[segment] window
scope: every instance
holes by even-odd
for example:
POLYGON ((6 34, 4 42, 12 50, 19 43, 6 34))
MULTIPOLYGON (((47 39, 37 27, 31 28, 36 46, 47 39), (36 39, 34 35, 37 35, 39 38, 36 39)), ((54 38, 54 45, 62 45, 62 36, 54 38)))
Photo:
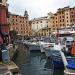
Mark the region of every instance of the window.
POLYGON ((68 20, 68 17, 67 18, 68 20))
POLYGON ((27 24, 27 21, 26 22, 27 24))
POLYGON ((55 30, 55 28, 52 29, 55 30))
POLYGON ((63 25, 64 27, 64 24, 63 25))
POLYGON ((14 19, 13 20, 14 22, 14 19))
POLYGON ((54 28, 54 25, 53 26, 54 28))
POLYGON ((60 24, 60 28, 62 25, 63 24, 60 24))
POLYGON ((60 17, 61 19, 61 16, 60 17))
POLYGON ((73 19, 73 14, 72 17, 73 19))
POLYGON ((57 17, 56 18, 57 20, 57 17))
POLYGON ((16 25, 18 25, 17 22, 16 25))
POLYGON ((64 23, 64 18, 63 21, 64 23))
POLYGON ((69 26, 69 24, 66 25, 69 26))
POLYGON ((73 21, 71 20, 70 20, 71 22, 73 21))
POLYGON ((68 20, 67 21, 68 23, 68 20))
POLYGON ((17 26, 16 29, 18 29, 17 26))
POLYGON ((22 34, 22 31, 21 32, 22 34))
POLYGON ((42 23, 42 21, 39 22, 42 23))
POLYGON ((70 13, 73 14, 73 12, 70 13))
POLYGON ((64 16, 61 17, 64 18, 64 16))
POLYGON ((38 23, 37 21, 36 23, 38 23))
POLYGON ((25 35, 25 30, 24 33, 25 35))
POLYGON ((48 24, 48 21, 47 22, 48 24))
POLYGON ((35 24, 34 22, 33 24, 35 24))
POLYGON ((61 23, 61 20, 60 21, 61 23))
POLYGON ((0 0, 1 3, 3 1, 1 0, 0 0))
POLYGON ((68 13, 65 14, 68 15, 68 13))
POLYGON ((57 24, 57 21, 56 22, 57 24))

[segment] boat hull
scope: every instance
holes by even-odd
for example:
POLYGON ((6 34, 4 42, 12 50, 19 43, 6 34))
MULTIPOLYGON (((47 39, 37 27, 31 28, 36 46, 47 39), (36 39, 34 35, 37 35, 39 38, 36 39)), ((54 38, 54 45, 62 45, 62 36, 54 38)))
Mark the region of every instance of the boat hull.
POLYGON ((75 70, 69 69, 65 69, 64 72, 65 75, 75 75, 75 70))
POLYGON ((40 50, 40 46, 38 45, 28 45, 30 51, 35 51, 40 50))
POLYGON ((64 69, 64 65, 61 57, 59 53, 58 52, 53 50, 54 51, 50 51, 48 48, 47 50, 46 48, 45 53, 47 57, 52 57, 53 65, 54 65, 54 69, 64 69), (57 55, 57 53, 58 53, 58 54, 57 55))

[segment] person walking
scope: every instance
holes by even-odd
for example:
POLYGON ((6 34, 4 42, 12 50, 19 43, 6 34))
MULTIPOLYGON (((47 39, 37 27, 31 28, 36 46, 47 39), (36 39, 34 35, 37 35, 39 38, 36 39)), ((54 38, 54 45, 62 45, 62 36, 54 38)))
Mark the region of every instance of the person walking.
POLYGON ((71 55, 75 56, 75 42, 74 40, 71 51, 71 55))
POLYGON ((2 49, 3 40, 1 34, 0 35, 0 48, 2 49))
POLYGON ((2 48, 3 40, 0 34, 0 61, 2 61, 2 48))

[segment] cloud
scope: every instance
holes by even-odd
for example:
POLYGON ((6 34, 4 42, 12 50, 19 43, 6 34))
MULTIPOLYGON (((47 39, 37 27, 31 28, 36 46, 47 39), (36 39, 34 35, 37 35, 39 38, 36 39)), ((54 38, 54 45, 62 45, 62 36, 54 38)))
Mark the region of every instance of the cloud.
POLYGON ((8 0, 9 6, 9 11, 13 12, 14 13, 23 15, 25 10, 27 10, 29 14, 30 19, 33 18, 44 16, 49 12, 50 12, 50 11, 54 13, 55 12, 56 12, 58 8, 62 8, 69 5, 72 6, 74 6, 75 0, 8 0))

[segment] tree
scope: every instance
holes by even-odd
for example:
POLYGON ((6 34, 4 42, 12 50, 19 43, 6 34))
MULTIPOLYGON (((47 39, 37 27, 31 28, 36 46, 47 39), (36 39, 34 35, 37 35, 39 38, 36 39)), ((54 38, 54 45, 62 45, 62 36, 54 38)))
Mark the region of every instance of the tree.
POLYGON ((9 32, 10 36, 10 38, 15 40, 17 33, 17 31, 13 30, 9 32))

